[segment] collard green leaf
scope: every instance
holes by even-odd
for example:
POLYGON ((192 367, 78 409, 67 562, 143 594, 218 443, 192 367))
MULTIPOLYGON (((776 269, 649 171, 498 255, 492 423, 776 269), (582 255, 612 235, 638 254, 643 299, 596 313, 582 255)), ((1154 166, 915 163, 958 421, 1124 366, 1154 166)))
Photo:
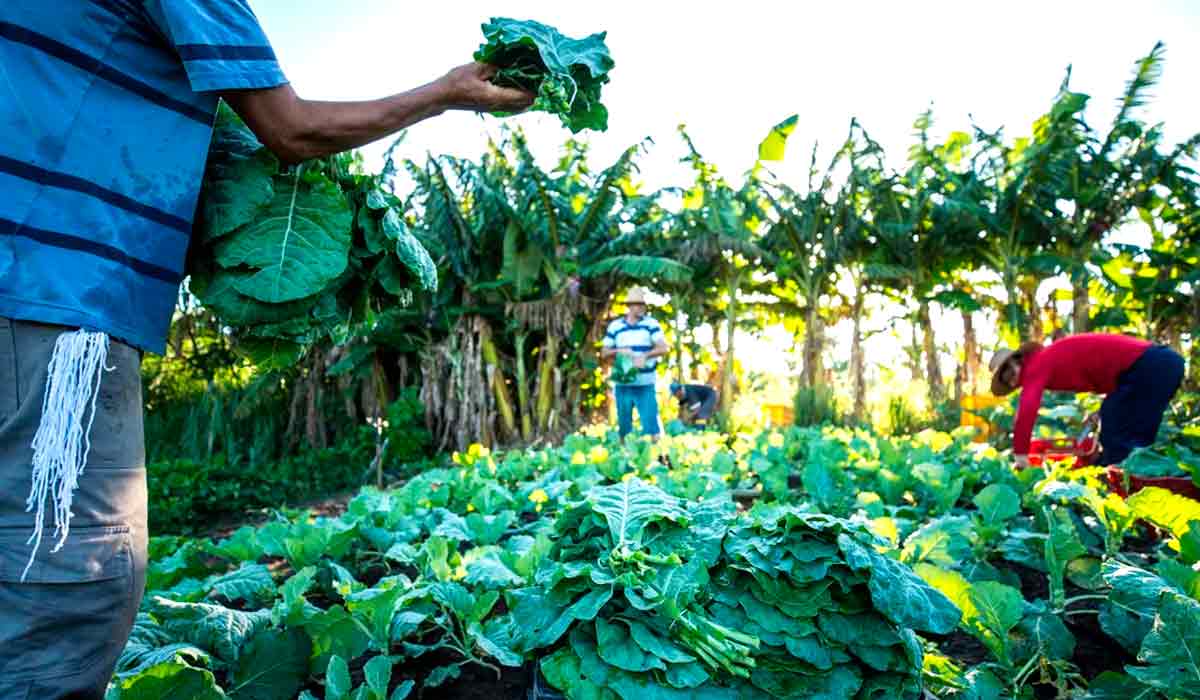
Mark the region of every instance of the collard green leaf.
POLYGON ((211 242, 254 220, 273 196, 273 177, 279 166, 278 162, 268 149, 264 148, 251 131, 241 122, 227 105, 223 103, 219 107, 209 151, 197 220, 196 233, 202 241, 211 242))
POLYGON ((214 249, 216 262, 226 268, 245 267, 252 271, 251 277, 234 284, 238 292, 264 302, 281 303, 303 299, 320 293, 346 269, 351 242, 351 214, 345 198, 335 183, 320 174, 302 178, 302 168, 298 167, 288 182, 277 188, 273 199, 258 217, 235 235, 220 240, 214 249))
POLYGON ((947 597, 926 583, 904 564, 877 553, 843 533, 838 538, 839 545, 849 560, 854 552, 854 558, 861 562, 865 559, 870 570, 870 580, 869 587, 871 598, 877 609, 895 623, 908 628, 942 634, 948 633, 956 627, 960 618, 960 611, 947 597))
POLYGON ((1103 564, 1103 577, 1112 588, 1108 599, 1100 609, 1099 621, 1104 632, 1115 639, 1131 653, 1136 653, 1152 627, 1160 601, 1164 594, 1178 591, 1167 581, 1148 571, 1109 560, 1103 564))
POLYGON ((1169 531, 1177 537, 1188 534, 1191 523, 1200 522, 1200 502, 1158 487, 1147 487, 1130 496, 1126 501, 1136 516, 1154 523, 1169 531))
POLYGON ((633 672, 644 672, 654 669, 666 670, 664 662, 655 655, 645 651, 634 641, 627 626, 618 622, 611 623, 598 618, 595 622, 596 632, 597 653, 604 661, 618 668, 633 672))
POLYGON ((228 663, 237 662, 242 649, 252 636, 270 623, 271 614, 269 610, 246 612, 208 603, 182 603, 156 596, 150 603, 149 610, 174 637, 210 651, 219 658, 228 663))
POLYGON ((614 542, 614 548, 640 545, 644 528, 648 523, 658 520, 678 521, 686 518, 687 513, 680 505, 678 500, 655 486, 650 485, 638 478, 631 478, 614 485, 595 487, 587 497, 595 511, 603 515, 608 523, 614 542))
POLYGON ((1145 637, 1137 658, 1144 666, 1130 666, 1125 669, 1130 675, 1145 684, 1159 689, 1171 697, 1200 697, 1200 602, 1179 593, 1171 592, 1164 596, 1151 630, 1145 637))
POLYGON ((161 700, 165 698, 189 698, 193 700, 221 700, 227 696, 217 685, 214 675, 206 669, 199 669, 180 662, 172 662, 153 666, 135 676, 120 680, 114 689, 105 697, 109 700, 161 700))
POLYGON ((344 700, 349 697, 352 687, 352 683, 347 662, 340 655, 335 655, 330 658, 327 667, 325 676, 326 700, 344 700))
POLYGON ((276 586, 268 568, 262 564, 243 563, 241 567, 227 574, 216 578, 209 582, 210 596, 218 596, 230 601, 242 600, 250 602, 269 601, 276 595, 276 586))
POLYGON ((1012 487, 1002 484, 992 484, 982 490, 974 497, 973 502, 979 510, 981 517, 985 523, 992 525, 1004 522, 1016 515, 1020 512, 1020 497, 1012 487))
POLYGON ((584 129, 606 130, 608 112, 600 102, 600 90, 614 64, 604 41, 605 33, 594 34, 582 39, 570 39, 553 28, 533 21, 523 21, 505 18, 494 18, 482 27, 486 42, 475 52, 475 60, 499 66, 500 71, 493 80, 497 84, 514 86, 533 91, 537 96, 532 109, 557 114, 566 126, 574 132, 584 129))
POLYGON ((302 630, 293 628, 284 630, 263 629, 254 635, 240 657, 232 680, 230 697, 236 700, 292 700, 308 675, 311 641, 302 630))

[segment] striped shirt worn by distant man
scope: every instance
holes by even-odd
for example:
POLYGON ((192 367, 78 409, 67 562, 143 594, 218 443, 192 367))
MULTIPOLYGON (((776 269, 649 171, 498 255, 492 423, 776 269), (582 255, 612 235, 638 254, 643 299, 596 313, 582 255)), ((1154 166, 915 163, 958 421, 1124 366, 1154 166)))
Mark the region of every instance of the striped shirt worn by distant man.
MULTIPOLYGON (((646 353, 652 350, 657 343, 665 341, 665 336, 659 323, 649 316, 644 316, 635 324, 630 324, 626 318, 623 316, 612 321, 608 325, 603 343, 603 348, 614 349, 628 349, 637 353, 646 353)), ((656 385, 656 376, 657 358, 646 359, 645 366, 639 371, 637 380, 626 385, 630 386, 656 385)))
POLYGON ((287 81, 258 22, 245 0, 96 0, 84 1, 6 0, 0 4, 0 222, 0 316, 99 331, 147 351, 162 352, 177 296, 220 90, 278 87, 287 81))

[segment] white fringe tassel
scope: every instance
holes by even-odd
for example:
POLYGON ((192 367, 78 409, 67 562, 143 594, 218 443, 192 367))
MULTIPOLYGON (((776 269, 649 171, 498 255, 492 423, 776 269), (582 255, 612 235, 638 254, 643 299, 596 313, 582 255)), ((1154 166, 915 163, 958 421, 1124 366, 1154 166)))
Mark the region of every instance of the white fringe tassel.
POLYGON ((35 512, 35 529, 27 543, 33 545, 30 559, 22 575, 24 581, 37 555, 43 535, 45 503, 48 495, 53 497, 56 545, 51 553, 60 551, 68 536, 73 493, 84 470, 90 448, 89 434, 94 420, 102 373, 114 369, 106 367, 109 339, 107 334, 81 330, 61 334, 57 340, 49 365, 40 424, 33 441, 32 486, 26 510, 35 512))

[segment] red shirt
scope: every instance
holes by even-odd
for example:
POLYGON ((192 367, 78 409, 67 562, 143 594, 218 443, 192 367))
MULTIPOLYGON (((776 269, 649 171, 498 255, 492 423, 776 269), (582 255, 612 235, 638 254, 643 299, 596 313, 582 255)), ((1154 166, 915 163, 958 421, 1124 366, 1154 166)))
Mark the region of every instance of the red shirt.
POLYGON ((1151 343, 1141 339, 1121 335, 1092 333, 1069 336, 1024 356, 1018 380, 1022 390, 1019 406, 1013 430, 1013 454, 1023 455, 1029 452, 1032 432, 1045 390, 1108 394, 1115 390, 1120 375, 1139 359, 1151 343))

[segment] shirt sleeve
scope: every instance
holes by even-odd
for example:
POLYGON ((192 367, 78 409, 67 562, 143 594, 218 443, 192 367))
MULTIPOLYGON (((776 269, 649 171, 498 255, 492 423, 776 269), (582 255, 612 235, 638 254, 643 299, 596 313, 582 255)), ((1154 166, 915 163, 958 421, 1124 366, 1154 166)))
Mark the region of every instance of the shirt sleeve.
POLYGON ((608 349, 615 348, 615 335, 612 323, 611 324, 607 327, 605 336, 602 342, 602 347, 608 349))
POLYGON ((277 87, 288 82, 276 59, 274 52, 255 15, 245 0, 151 0, 146 4, 151 16, 178 53, 193 91, 200 92, 277 87))
POLYGON ((1044 390, 1044 384, 1039 381, 1023 387, 1013 429, 1013 454, 1018 455, 1027 455, 1030 450, 1032 433, 1042 401, 1044 390))
POLYGON ((666 341, 661 325, 656 320, 653 324, 653 328, 650 335, 651 344, 665 343, 666 341))

